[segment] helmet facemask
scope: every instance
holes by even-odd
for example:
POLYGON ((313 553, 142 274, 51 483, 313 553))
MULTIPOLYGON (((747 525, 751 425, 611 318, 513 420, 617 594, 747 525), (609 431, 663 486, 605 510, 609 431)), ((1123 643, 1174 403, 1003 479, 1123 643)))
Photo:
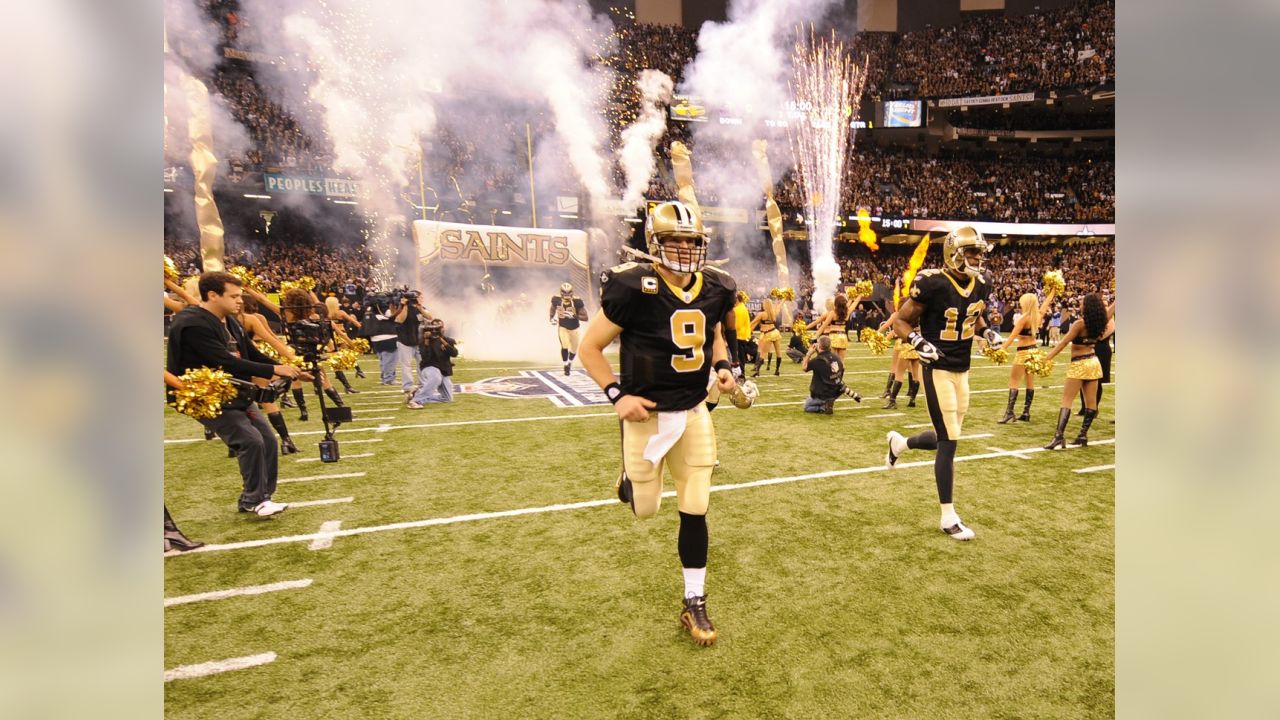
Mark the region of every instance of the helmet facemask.
POLYGON ((650 249, 650 253, 661 260, 664 266, 677 273, 688 274, 698 271, 705 263, 707 251, 707 239, 705 235, 691 235, 671 233, 655 236, 650 249), (668 248, 667 243, 674 239, 682 239, 690 242, 668 248))

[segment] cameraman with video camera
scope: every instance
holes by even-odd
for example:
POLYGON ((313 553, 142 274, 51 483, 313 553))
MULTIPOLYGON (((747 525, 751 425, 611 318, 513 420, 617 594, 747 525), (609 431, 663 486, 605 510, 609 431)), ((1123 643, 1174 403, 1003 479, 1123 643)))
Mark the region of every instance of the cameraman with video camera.
POLYGON ((415 389, 414 381, 418 374, 418 369, 421 363, 420 342, 420 320, 431 316, 422 309, 420 301, 420 292, 405 290, 399 298, 399 309, 394 318, 397 328, 398 357, 402 376, 402 389, 407 397, 411 397, 415 389))
POLYGON ((380 294, 367 299, 361 333, 370 343, 371 351, 377 355, 380 368, 380 384, 389 386, 395 384, 398 347, 397 336, 398 327, 393 318, 391 300, 388 296, 380 294))
POLYGON ((408 403, 409 409, 421 409, 425 404, 451 402, 453 391, 451 378, 453 370, 452 358, 457 356, 456 340, 445 335, 443 321, 438 319, 424 321, 421 339, 420 386, 408 403))
MULTIPOLYGON (((255 377, 310 378, 297 368, 289 365, 276 365, 252 344, 235 318, 243 306, 242 282, 233 275, 223 272, 206 272, 200 276, 198 286, 201 302, 177 312, 170 329, 166 369, 175 376, 181 376, 191 369, 206 367, 225 371, 252 388, 251 379, 255 377)), ((278 450, 273 429, 253 400, 254 392, 250 389, 225 405, 217 418, 199 421, 219 436, 236 454, 244 486, 238 505, 239 510, 265 517, 284 511, 288 505, 271 501, 277 483, 278 450)))

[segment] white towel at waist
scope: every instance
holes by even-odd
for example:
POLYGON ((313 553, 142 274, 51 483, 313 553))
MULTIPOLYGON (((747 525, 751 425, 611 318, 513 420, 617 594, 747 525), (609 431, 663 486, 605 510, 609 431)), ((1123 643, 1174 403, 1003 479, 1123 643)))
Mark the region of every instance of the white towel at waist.
POLYGON ((682 436, 686 427, 688 410, 668 412, 658 412, 658 430, 647 442, 643 455, 644 459, 656 464, 682 436))

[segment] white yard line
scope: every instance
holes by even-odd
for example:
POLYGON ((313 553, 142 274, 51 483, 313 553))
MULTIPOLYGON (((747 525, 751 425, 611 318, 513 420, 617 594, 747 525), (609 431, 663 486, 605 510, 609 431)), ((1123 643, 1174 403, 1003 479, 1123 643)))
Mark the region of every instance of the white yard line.
POLYGON ((363 477, 368 474, 365 472, 357 472, 353 473, 345 473, 308 476, 293 478, 282 478, 278 479, 277 483, 284 483, 305 482, 319 480, 348 478, 363 477))
POLYGON ((530 373, 534 373, 539 371, 526 371, 521 373, 523 377, 530 377, 537 380, 566 402, 570 407, 579 407, 585 404, 559 386, 552 382, 540 373, 536 374, 525 374, 525 372, 530 373))
POLYGON ((322 523, 317 537, 309 544, 308 549, 314 551, 332 548, 334 537, 334 533, 340 529, 341 525, 341 521, 336 520, 334 521, 327 521, 322 523))
POLYGON ((988 446, 987 449, 993 452, 1010 454, 1008 455, 1024 460, 1032 460, 1029 456, 1015 452, 1008 451, 998 447, 988 446))
MULTIPOLYGON (((584 418, 605 417, 616 418, 616 413, 611 412, 573 412, 548 416, 538 416, 430 423, 398 425, 391 425, 384 427, 338 428, 335 433, 370 432, 384 432, 388 430, 421 429, 437 427, 451 427, 529 422, 574 420, 584 418)), ((803 405, 803 401, 789 401, 785 402, 757 403, 752 407, 758 408, 803 405)), ((177 444, 203 442, 202 438, 165 439, 164 444, 177 444)), ((293 437, 325 434, 322 430, 292 432, 293 437)), ((993 389, 987 390, 972 391, 970 395, 992 393, 1007 393, 1007 389, 993 389)), ((354 418, 358 420, 377 420, 396 419, 389 417, 354 418)), ((868 402, 848 409, 872 409, 868 402)), ((1063 386, 1048 386, 1040 389, 1059 389, 1063 386)), ((584 406, 585 408, 604 407, 600 406, 584 406)))
POLYGON ((932 423, 919 423, 915 424, 911 424, 902 426, 906 429, 928 428, 932 427, 932 423))
POLYGON ((869 418, 876 418, 893 417, 902 416, 906 414, 905 412, 893 412, 889 413, 885 413, 866 416, 869 418))
MULTIPOLYGON (((394 416, 357 416, 359 415, 353 417, 351 422, 370 421, 393 420, 397 418, 394 416)), ((323 431, 309 431, 311 432, 295 433, 295 435, 302 434, 323 434, 323 431)))
POLYGON ((287 503, 290 508, 306 507, 350 503, 354 500, 354 496, 347 496, 349 497, 296 502, 292 501, 287 503))
POLYGON ((966 440, 986 438, 993 437, 993 433, 984 433, 980 434, 964 435, 958 437, 957 440, 966 440))
POLYGON ((341 444, 354 444, 375 443, 384 442, 384 440, 380 438, 376 438, 372 439, 344 439, 341 444))
POLYGON ((261 654, 208 662, 194 665, 180 666, 164 672, 164 682, 176 680, 195 678, 268 664, 276 660, 277 656, 273 651, 261 654))
POLYGON ((406 407, 403 405, 382 405, 374 406, 354 405, 350 404, 347 406, 354 410, 367 411, 378 411, 401 410, 406 407))
POLYGON ((291 589, 305 588, 313 583, 312 579, 286 581, 262 585, 243 587, 168 598, 164 598, 164 607, 198 602, 224 599, 232 597, 263 594, 291 589))
POLYGON ((1114 470, 1116 466, 1112 463, 1107 465, 1102 465, 1072 470, 1075 473, 1087 473, 1110 470, 1114 470))
MULTIPOLYGON (((604 499, 492 512, 488 512, 353 528, 337 531, 278 537, 204 546, 180 554, 185 555, 259 547, 284 543, 309 542, 326 537, 343 537, 398 530, 412 529, 518 516, 580 509, 618 504, 617 498, 604 499)), ((716 492, 809 480, 890 471, 886 466, 879 464, 862 468, 834 470, 804 475, 780 477, 735 484, 712 486, 711 491, 716 492)), ((957 457, 956 462, 991 459, 1046 451, 1038 447, 1018 450, 988 453, 957 457)), ((898 462, 895 469, 931 466, 934 461, 931 454, 928 459, 912 462, 898 462)), ((1092 446, 1115 444, 1115 438, 1092 441, 1092 446)), ((675 490, 663 493, 663 497, 675 497, 675 490)))
MULTIPOLYGON (((357 458, 363 458, 375 456, 375 453, 369 452, 367 453, 362 453, 347 455, 342 455, 340 459, 345 460, 357 458)), ((301 463, 318 462, 322 459, 318 458, 307 458, 297 459, 295 462, 301 463)))

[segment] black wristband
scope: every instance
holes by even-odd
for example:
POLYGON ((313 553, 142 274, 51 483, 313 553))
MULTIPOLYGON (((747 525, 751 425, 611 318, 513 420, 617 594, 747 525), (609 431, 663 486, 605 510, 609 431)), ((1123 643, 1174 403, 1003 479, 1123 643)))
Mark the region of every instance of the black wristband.
POLYGON ((616 382, 612 382, 603 389, 607 399, 613 404, 617 403, 623 395, 620 385, 616 382))
POLYGON ((727 360, 720 360, 715 363, 713 367, 717 372, 720 370, 728 370, 732 373, 732 364, 727 360))

